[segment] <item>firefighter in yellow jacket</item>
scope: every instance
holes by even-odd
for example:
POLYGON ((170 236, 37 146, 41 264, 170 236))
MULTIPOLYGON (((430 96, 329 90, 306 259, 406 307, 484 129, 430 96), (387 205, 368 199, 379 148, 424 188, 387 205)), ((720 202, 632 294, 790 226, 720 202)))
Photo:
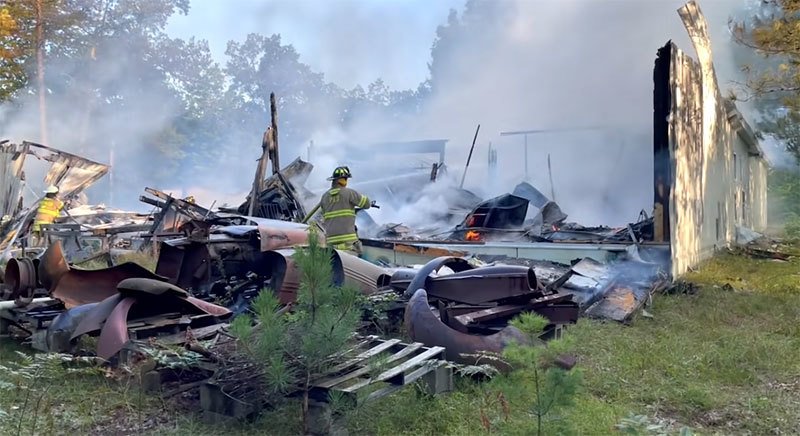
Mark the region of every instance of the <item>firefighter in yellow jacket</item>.
POLYGON ((323 194, 320 203, 326 236, 327 245, 336 249, 352 251, 359 255, 361 254, 361 245, 356 230, 356 209, 368 209, 375 204, 366 196, 361 194, 354 190, 347 187, 347 180, 352 177, 348 167, 344 166, 335 168, 332 176, 328 178, 332 183, 331 189, 323 194))
POLYGON ((59 191, 57 186, 49 186, 45 191, 45 197, 40 201, 36 215, 33 224, 32 229, 35 242, 31 245, 38 246, 42 241, 41 226, 53 223, 59 216, 64 207, 64 203, 56 197, 59 191))

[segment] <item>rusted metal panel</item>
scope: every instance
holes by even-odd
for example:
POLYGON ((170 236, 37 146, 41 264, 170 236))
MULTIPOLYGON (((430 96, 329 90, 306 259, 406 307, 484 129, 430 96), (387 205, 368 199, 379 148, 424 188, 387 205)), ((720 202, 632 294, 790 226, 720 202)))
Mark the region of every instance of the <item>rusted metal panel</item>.
POLYGON ((42 258, 39 267, 39 275, 41 283, 46 287, 52 297, 62 301, 68 309, 83 304, 99 302, 117 293, 117 284, 124 279, 138 277, 159 280, 167 280, 151 272, 138 264, 127 262, 110 268, 97 270, 83 270, 70 268, 63 255, 60 241, 56 241, 47 249, 42 258))
POLYGON ((125 297, 114 308, 104 323, 97 346, 97 353, 99 357, 108 360, 118 352, 125 344, 129 340, 127 324, 128 314, 136 299, 132 297, 125 297))
POLYGON ((538 283, 533 269, 528 267, 508 265, 500 265, 477 268, 431 279, 426 288, 430 297, 468 304, 477 304, 528 295, 538 290, 538 283))
POLYGON ((354 286, 359 289, 365 294, 371 294, 376 292, 380 288, 388 285, 391 279, 387 270, 372 263, 344 251, 334 249, 332 258, 334 270, 342 269, 344 276, 344 284, 354 286))
POLYGON ((92 310, 81 320, 71 335, 70 340, 73 340, 84 334, 97 331, 101 329, 104 322, 110 315, 114 309, 124 297, 120 294, 116 294, 96 304, 92 310))
POLYGON ((258 230, 260 237, 261 250, 262 252, 305 244, 308 242, 308 228, 302 229, 279 228, 262 226, 258 226, 258 230))
MULTIPOLYGON (((412 340, 423 343, 427 346, 440 346, 445 348, 447 359, 468 364, 476 364, 480 359, 474 355, 481 352, 501 353, 504 348, 514 342, 521 344, 530 344, 529 339, 520 331, 511 325, 497 333, 486 336, 466 334, 453 329, 446 325, 434 314, 429 306, 427 292, 423 289, 418 289, 412 296, 406 307, 404 324, 407 331, 412 340)), ((493 360, 491 364, 502 370, 509 370, 509 366, 493 360)))
POLYGON ((69 153, 36 143, 26 141, 23 143, 30 147, 30 153, 38 158, 52 163, 51 167, 45 177, 44 181, 45 185, 54 185, 59 186, 58 197, 64 199, 71 198, 76 195, 101 178, 109 171, 109 166, 69 153))
POLYGON ((110 296, 93 307, 83 318, 69 338, 73 340, 84 334, 100 331, 97 349, 98 355, 106 360, 116 355, 129 340, 129 330, 139 332, 145 329, 156 329, 181 324, 189 324, 198 317, 188 318, 181 315, 211 315, 216 322, 229 316, 232 312, 226 308, 191 297, 186 291, 168 283, 144 278, 133 278, 119 282, 119 293, 110 296))

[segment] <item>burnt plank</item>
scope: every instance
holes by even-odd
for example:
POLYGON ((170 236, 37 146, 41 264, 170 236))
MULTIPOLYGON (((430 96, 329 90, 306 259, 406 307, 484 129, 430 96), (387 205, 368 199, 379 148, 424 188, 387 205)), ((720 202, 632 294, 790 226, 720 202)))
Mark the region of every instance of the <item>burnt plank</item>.
MULTIPOLYGON (((399 365, 396 367, 384 372, 376 378, 376 381, 387 381, 404 374, 404 372, 421 364, 425 361, 444 352, 444 347, 433 347, 399 365)), ((406 383, 407 376, 405 377, 401 377, 400 384, 406 383)))
MULTIPOLYGON (((326 388, 331 388, 341 383, 368 373, 372 369, 370 366, 366 366, 357 370, 338 377, 330 377, 314 383, 315 387, 326 388)), ((407 346, 406 347, 390 356, 386 361, 386 363, 392 363, 409 355, 423 346, 423 344, 415 342, 407 346)))
POLYGON ((336 373, 376 355, 390 348, 401 341, 398 339, 390 339, 372 348, 361 353, 354 358, 336 366, 329 371, 329 373, 336 373))

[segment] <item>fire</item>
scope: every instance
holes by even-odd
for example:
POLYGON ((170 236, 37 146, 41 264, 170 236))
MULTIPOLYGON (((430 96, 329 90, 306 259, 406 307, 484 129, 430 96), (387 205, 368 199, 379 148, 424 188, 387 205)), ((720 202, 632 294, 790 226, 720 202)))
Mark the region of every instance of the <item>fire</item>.
POLYGON ((465 233, 465 240, 470 241, 480 241, 481 237, 480 233, 472 230, 469 231, 465 233))

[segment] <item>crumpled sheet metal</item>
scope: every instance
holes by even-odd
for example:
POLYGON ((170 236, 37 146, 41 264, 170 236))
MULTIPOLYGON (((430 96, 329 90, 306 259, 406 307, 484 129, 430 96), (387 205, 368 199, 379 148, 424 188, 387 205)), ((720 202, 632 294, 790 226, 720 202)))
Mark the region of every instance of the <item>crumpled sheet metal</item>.
POLYGON ((92 312, 99 303, 92 303, 75 307, 61 313, 48 325, 45 337, 45 343, 49 352, 64 353, 68 353, 72 348, 71 337, 82 320, 92 312))
MULTIPOLYGON (((120 294, 116 294, 96 304, 94 308, 89 313, 84 315, 70 336, 70 340, 73 340, 84 334, 92 332, 98 331, 102 328, 103 324, 110 315, 114 309, 124 297, 120 294)), ((70 311, 75 309, 70 309, 70 311)))
POLYGON ((259 225, 258 229, 260 240, 260 248, 262 252, 291 247, 298 245, 308 244, 308 228, 304 229, 269 227, 259 225))
POLYGON ((268 265, 270 288, 276 293, 281 304, 287 304, 294 302, 299 288, 300 273, 292 257, 295 251, 294 249, 270 250, 264 254, 264 263, 268 265))
POLYGON ((163 314, 174 312, 193 315, 206 314, 222 318, 229 316, 232 312, 226 308, 189 296, 187 292, 170 284, 151 279, 133 278, 120 283, 120 292, 105 299, 91 309, 82 319, 70 336, 70 342, 84 334, 100 331, 97 352, 99 357, 108 360, 121 350, 129 340, 127 324, 129 318, 137 319, 154 317, 163 314))
POLYGON ((468 304, 478 304, 510 298, 528 295, 539 290, 539 285, 533 269, 529 267, 513 265, 498 265, 471 269, 430 279, 430 284, 426 289, 430 297, 468 304))
POLYGON ((114 308, 103 326, 97 345, 97 355, 102 358, 108 360, 118 352, 127 342, 129 338, 127 326, 127 322, 129 311, 136 301, 135 297, 127 297, 122 299, 114 308))
MULTIPOLYGON (((366 294, 372 293, 384 283, 388 283, 389 275, 384 269, 370 263, 345 252, 333 251, 331 260, 332 264, 333 283, 335 286, 352 285, 356 287, 366 294)), ((270 286, 277 294, 279 301, 284 305, 295 301, 300 283, 300 272, 293 258, 296 249, 281 249, 264 253, 264 261, 269 272, 270 286)))
POLYGON ((446 325, 434 314, 429 305, 427 292, 423 289, 417 289, 407 304, 404 317, 404 322, 406 330, 413 341, 420 342, 429 347, 434 346, 440 346, 446 349, 446 359, 465 364, 487 363, 505 372, 511 369, 507 364, 494 360, 487 360, 481 361, 479 357, 469 356, 483 352, 501 353, 505 347, 513 343, 530 344, 528 338, 519 330, 511 325, 497 333, 490 335, 475 335, 463 333, 453 329, 446 325))
POLYGON ((497 265, 475 268, 463 258, 443 256, 432 260, 420 270, 400 269, 392 275, 390 283, 393 288, 405 290, 404 294, 407 298, 413 290, 423 288, 431 298, 438 298, 468 304, 477 304, 530 294, 542 289, 533 269, 527 266, 511 265, 497 265), (455 273, 433 277, 432 273, 444 267, 450 268, 455 273))
POLYGON ((42 258, 39 267, 39 278, 42 285, 46 287, 52 297, 62 301, 67 309, 84 304, 99 302, 117 293, 117 285, 122 281, 129 278, 145 278, 162 281, 166 281, 166 278, 160 276, 135 263, 128 262, 104 269, 96 270, 71 269, 64 257, 60 241, 56 241, 47 249, 42 258))
POLYGON ((405 298, 410 298, 416 289, 427 289, 432 281, 431 274, 445 266, 456 272, 460 272, 469 270, 473 268, 468 261, 462 258, 449 256, 441 256, 430 261, 421 268, 410 282, 403 294, 405 298))
POLYGON ((334 272, 342 268, 344 276, 344 284, 358 288, 363 293, 368 295, 376 292, 380 288, 388 286, 391 278, 387 270, 361 258, 341 250, 334 250, 333 255, 333 264, 334 272))

